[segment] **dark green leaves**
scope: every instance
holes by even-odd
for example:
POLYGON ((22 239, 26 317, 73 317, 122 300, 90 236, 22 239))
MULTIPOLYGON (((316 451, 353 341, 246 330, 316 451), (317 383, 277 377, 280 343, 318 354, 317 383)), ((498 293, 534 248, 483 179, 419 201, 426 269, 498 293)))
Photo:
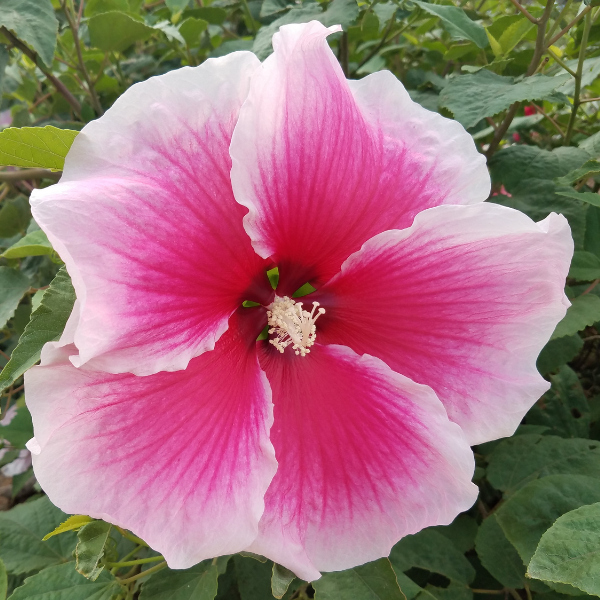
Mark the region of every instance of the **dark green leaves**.
POLYGON ((600 595, 600 502, 570 511, 558 518, 551 528, 544 533, 528 568, 529 576, 547 581, 570 584, 589 594, 600 595))
POLYGON ((69 277, 64 266, 58 273, 43 297, 40 305, 34 312, 9 361, 0 374, 0 390, 4 389, 10 385, 39 360, 42 347, 47 342, 59 339, 65 326, 74 304, 75 294, 69 277))
MULTIPOLYGON (((28 573, 42 569, 49 566, 72 560, 71 554, 74 547, 75 535, 71 532, 58 536, 47 541, 42 541, 43 536, 53 529, 66 519, 67 515, 51 504, 46 496, 37 500, 19 505, 7 512, 0 512, 0 557, 3 561, 8 571, 15 574, 28 573)), ((69 569, 75 572, 74 565, 70 564, 69 569)), ((84 578, 77 574, 84 582, 84 578)))
POLYGON ((139 600, 213 600, 217 592, 218 568, 209 559, 187 570, 164 570, 152 575, 151 579, 144 583, 139 600))
POLYGON ((315 590, 315 600, 404 600, 389 559, 383 558, 373 562, 340 572, 326 573, 318 580, 313 583, 315 590))
POLYGON ((77 571, 92 581, 96 581, 104 568, 103 566, 98 564, 104 555, 105 548, 111 529, 111 525, 103 521, 93 521, 84 525, 79 531, 77 535, 79 540, 75 551, 77 571))
POLYGON ((510 495, 534 479, 556 474, 576 474, 600 478, 600 442, 583 439, 565 439, 560 437, 530 434, 512 437, 501 442, 490 455, 487 470, 488 481, 496 488, 510 495))
POLYGON ((46 600, 50 599, 65 600, 112 600, 122 589, 113 576, 106 572, 102 573, 94 583, 90 582, 73 568, 73 564, 67 564, 47 568, 35 575, 26 579, 24 585, 18 588, 11 596, 11 600, 46 600))
POLYGON ((24 167, 40 167, 55 170, 62 170, 64 163, 64 159, 78 132, 66 129, 61 129, 51 126, 39 127, 6 128, 0 133, 0 165, 24 167))
POLYGON ((0 0, 0 26, 4 26, 13 32, 17 37, 31 46, 38 54, 47 67, 51 67, 57 39, 58 23, 50 0, 0 0))
POLYGON ((273 597, 280 599, 284 596, 295 577, 294 573, 288 569, 274 562, 272 571, 271 586, 273 597))
POLYGON ((483 521, 479 528, 475 542, 477 554, 483 565, 496 580, 506 587, 521 589, 525 584, 525 567, 516 549, 507 539, 494 514, 492 514, 483 521))
POLYGON ((486 48, 489 44, 488 39, 484 28, 479 24, 471 20, 462 9, 454 6, 441 5, 415 0, 414 3, 430 14, 434 15, 439 17, 444 27, 453 39, 460 39, 472 41, 480 48, 486 48))
POLYGON ((473 580, 475 576, 475 571, 462 552, 445 536, 433 529, 427 529, 415 534, 404 538, 394 546, 390 555, 390 560, 394 569, 398 576, 416 567, 425 570, 442 575, 451 581, 446 587, 435 586, 435 580, 427 583, 425 590, 440 600, 448 594, 457 600, 460 599, 469 600, 472 596, 468 586, 473 580))
POLYGON ((94 15, 88 23, 91 45, 104 51, 123 51, 137 41, 146 40, 156 31, 153 28, 123 12, 112 11, 94 15))
POLYGON ((472 127, 485 117, 491 117, 508 108, 515 102, 536 100, 552 97, 553 91, 567 80, 570 76, 549 77, 541 75, 527 78, 519 82, 510 77, 503 77, 484 69, 476 73, 459 76, 451 78, 440 94, 440 105, 450 110, 456 119, 466 128, 472 127))
POLYGON ((583 505, 600 501, 600 479, 576 475, 552 475, 531 482, 511 496, 495 513, 499 523, 508 539, 516 548, 524 563, 528 564, 534 554, 541 537, 559 516, 583 505))
POLYGON ((20 272, 7 267, 0 267, 0 329, 4 327, 8 321, 13 315, 21 299, 30 286, 29 278, 20 272))
POLYGON ((41 230, 35 230, 22 238, 3 252, 0 256, 4 258, 11 259, 23 258, 29 256, 35 256, 50 255, 54 254, 54 250, 48 239, 46 234, 41 230))
POLYGON ((600 297, 593 294, 586 294, 572 300, 572 304, 567 310, 565 317, 558 324, 551 338, 558 338, 564 336, 572 335, 588 326, 593 325, 595 322, 600 321, 600 297))
POLYGON ((576 251, 574 254, 569 271, 569 277, 570 277, 579 281, 591 281, 600 277, 600 258, 596 255, 590 252, 580 251, 576 251))
POLYGON ((563 365, 557 374, 551 376, 552 387, 530 411, 527 415, 527 423, 546 426, 549 432, 563 437, 582 438, 588 437, 590 421, 590 408, 586 397, 576 373, 569 366, 563 365))

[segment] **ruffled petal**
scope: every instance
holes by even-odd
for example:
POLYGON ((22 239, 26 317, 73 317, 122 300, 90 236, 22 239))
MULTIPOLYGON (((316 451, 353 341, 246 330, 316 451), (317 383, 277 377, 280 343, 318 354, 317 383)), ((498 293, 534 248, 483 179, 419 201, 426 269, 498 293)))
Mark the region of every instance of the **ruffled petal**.
POLYGON ((241 223, 246 210, 234 201, 229 175, 231 161, 228 151, 231 134, 258 60, 251 53, 238 53, 208 61, 198 68, 183 68, 132 86, 103 117, 87 125, 76 139, 68 155, 62 180, 56 185, 32 192, 32 213, 68 267, 82 310, 74 341, 80 351, 76 366, 85 364, 114 373, 131 372, 142 375, 185 368, 191 358, 213 348, 234 310, 246 299, 265 301, 259 289, 268 290, 264 261, 255 254, 241 223))
POLYGON ((384 232, 370 240, 344 263, 341 273, 314 295, 328 311, 318 322, 318 342, 323 343, 346 344, 360 354, 369 353, 381 358, 394 370, 432 388, 444 404, 451 419, 463 428, 470 443, 475 444, 512 434, 527 411, 550 386, 537 372, 535 360, 569 305, 563 289, 573 251, 573 243, 566 219, 554 213, 538 224, 516 210, 488 203, 469 207, 443 206, 420 212, 410 230, 384 232))
POLYGON ((75 347, 62 347, 63 360, 32 368, 25 376, 27 403, 33 417, 35 437, 27 446, 32 450, 35 475, 53 503, 69 514, 86 514, 132 530, 165 556, 171 568, 187 568, 204 559, 245 549, 257 535, 259 521, 264 509, 264 495, 277 467, 268 433, 272 420, 271 390, 259 366, 255 348, 256 324, 234 314, 229 329, 217 343, 214 350, 192 360, 186 370, 143 377, 126 374, 113 375, 83 367, 77 370, 66 360, 75 347))
POLYGON ((256 73, 231 141, 232 179, 236 199, 250 211, 243 221, 258 254, 272 258, 279 264, 281 292, 289 295, 308 280, 318 285, 335 274, 344 260, 372 236, 388 229, 408 227, 419 210, 442 204, 466 204, 485 201, 491 186, 484 157, 477 152, 474 142, 459 123, 428 111, 412 101, 401 83, 389 72, 377 73, 356 82, 347 82, 325 38, 340 28, 313 23, 283 26, 273 39, 274 52, 256 73))
POLYGON ((281 355, 266 343, 262 343, 259 352, 260 361, 273 390, 275 421, 271 434, 279 466, 277 473, 267 493, 265 513, 259 524, 260 534, 249 550, 268 557, 309 581, 319 577, 319 571, 343 570, 388 555, 392 546, 402 537, 431 525, 450 523, 458 513, 470 507, 477 497, 477 489, 471 482, 474 465, 473 456, 460 428, 449 421, 444 408, 431 389, 417 384, 394 372, 379 359, 365 355, 360 357, 347 347, 314 345, 307 356, 299 357, 288 351, 281 355))

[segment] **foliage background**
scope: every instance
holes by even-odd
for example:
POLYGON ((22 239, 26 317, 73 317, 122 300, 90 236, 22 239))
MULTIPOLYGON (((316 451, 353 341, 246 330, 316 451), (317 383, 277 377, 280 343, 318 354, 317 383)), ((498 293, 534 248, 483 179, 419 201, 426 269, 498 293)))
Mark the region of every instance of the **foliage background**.
POLYGON ((600 162, 600 39, 599 2, 514 0, 442 0, 435 3, 411 0, 0 0, 0 367, 1 408, 0 553, 0 598, 59 600, 213 600, 263 600, 273 596, 325 600, 496 600, 561 600, 600 593, 600 162), (70 518, 60 534, 41 540, 68 518, 47 500, 35 481, 24 444, 32 435, 31 419, 24 403, 22 374, 38 360, 42 343, 59 338, 75 297, 59 257, 31 217, 27 198, 34 187, 50 185, 58 179, 69 146, 83 124, 101 115, 130 86, 149 77, 237 50, 253 50, 263 60, 271 51, 270 38, 281 24, 313 20, 342 25, 344 32, 329 39, 347 76, 355 79, 387 67, 402 81, 416 102, 463 123, 487 158, 494 185, 490 201, 517 208, 538 220, 555 210, 568 216, 577 248, 565 290, 573 304, 538 359, 538 368, 552 383, 552 389, 532 408, 513 437, 474 447, 480 496, 475 506, 446 527, 433 527, 400 541, 387 558, 341 573, 326 574, 312 585, 296 580, 287 570, 255 557, 237 555, 206 561, 187 571, 170 571, 155 552, 130 533, 85 517, 70 518))

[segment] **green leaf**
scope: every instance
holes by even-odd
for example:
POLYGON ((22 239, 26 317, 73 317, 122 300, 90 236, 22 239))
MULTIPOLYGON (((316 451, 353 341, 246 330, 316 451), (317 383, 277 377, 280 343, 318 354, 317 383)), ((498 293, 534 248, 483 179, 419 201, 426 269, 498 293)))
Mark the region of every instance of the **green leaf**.
POLYGON ((213 600, 217 593, 217 587, 218 569, 216 565, 212 565, 210 560, 202 562, 187 570, 175 570, 165 569, 153 575, 148 581, 144 582, 140 596, 140 600, 213 600))
POLYGON ((88 22, 88 25, 91 45, 106 52, 114 51, 121 52, 125 50, 135 42, 148 39, 155 31, 155 29, 135 19, 124 12, 113 11, 103 13, 94 15, 88 22))
POLYGON ((42 230, 35 230, 22 238, 3 252, 0 256, 9 259, 23 258, 30 256, 34 256, 51 255, 55 252, 46 235, 42 230))
POLYGON ((556 193, 560 195, 575 199, 600 208, 600 195, 596 193, 588 192, 580 192, 573 190, 556 191, 556 193))
POLYGON ((294 8, 268 25, 261 28, 255 38, 252 50, 261 60, 267 57, 272 51, 271 39, 282 25, 297 23, 305 23, 312 20, 317 20, 327 26, 341 24, 345 29, 357 19, 359 11, 356 0, 333 0, 328 7, 327 11, 323 12, 321 6, 315 2, 308 3, 301 7, 294 8))
POLYGON ((288 569, 276 563, 273 563, 271 582, 271 586, 272 594, 275 598, 280 599, 285 595, 291 583, 295 578, 295 574, 288 569))
POLYGON ((600 502, 579 508, 560 516, 549 530, 544 533, 528 568, 528 575, 533 578, 542 580, 569 584, 591 595, 600 595, 600 502))
POLYGON ((575 251, 569 270, 569 277, 584 282, 600 278, 600 258, 591 252, 581 251, 575 251))
POLYGON ((522 589, 525 585, 525 567, 516 549, 507 539, 494 514, 492 514, 483 521, 478 530, 475 542, 476 552, 482 564, 491 575, 504 586, 510 588, 522 589))
POLYGON ((20 449, 24 449, 26 444, 33 436, 33 428, 32 419, 27 406, 20 406, 17 410, 17 412, 8 425, 0 426, 0 436, 10 442, 13 447, 20 449))
POLYGON ((563 365, 557 374, 551 376, 552 387, 532 409, 527 413, 526 422, 532 425, 542 425, 550 428, 548 432, 562 437, 585 438, 589 436, 590 416, 590 408, 577 374, 567 366, 563 365))
POLYGON ((390 554, 390 560, 397 575, 404 573, 415 567, 443 575, 451 581, 447 588, 443 588, 428 584, 424 590, 440 600, 445 600, 450 596, 456 599, 469 600, 473 597, 468 585, 474 580, 475 571, 470 563, 452 541, 434 529, 430 528, 413 535, 407 536, 398 542, 393 548, 390 554))
POLYGON ((359 8, 356 0, 334 0, 328 5, 327 9, 318 20, 326 26, 330 26, 340 24, 345 31, 353 24, 355 23, 359 15, 359 8))
POLYGON ((460 552, 464 553, 470 550, 474 547, 474 542, 478 528, 477 521, 472 517, 466 514, 459 514, 450 525, 444 526, 438 526, 430 527, 430 529, 438 532, 446 537, 457 547, 460 552))
POLYGON ((105 550, 105 546, 109 537, 111 525, 103 521, 92 521, 81 527, 77 535, 78 541, 75 552, 76 562, 76 570, 90 580, 95 581, 103 570, 104 566, 98 564, 104 555, 105 550))
POLYGON ((24 584, 11 595, 10 600, 111 600, 121 591, 121 587, 113 576, 104 571, 99 578, 94 582, 89 581, 77 572, 72 564, 66 564, 46 568, 35 575, 26 579, 24 584))
POLYGON ((5 600, 7 595, 8 583, 8 577, 6 569, 2 560, 0 558, 0 600, 5 600))
POLYGON ((58 24, 51 0, 0 0, 0 25, 14 32, 17 37, 31 46, 37 53, 47 67, 51 67, 56 46, 58 28, 58 24))
POLYGON ((85 2, 84 9, 84 14, 87 19, 97 14, 112 11, 119 11, 126 12, 131 9, 127 0, 89 0, 85 2))
POLYGON ((263 0, 260 11, 260 15, 261 19, 267 17, 271 16, 284 11, 294 6, 287 0, 263 0))
POLYGON ((526 78, 520 82, 515 82, 514 78, 499 76, 486 69, 482 69, 476 73, 459 76, 451 78, 440 94, 440 105, 450 110, 456 119, 466 128, 472 127, 486 117, 491 117, 509 108, 514 102, 546 99, 552 96, 552 92, 569 78, 569 75, 554 77, 539 75, 526 78))
POLYGON ((9 127, 0 132, 0 165, 23 167, 40 167, 55 171, 64 169, 64 160, 75 138, 79 132, 67 129, 61 129, 48 125, 44 127, 23 127, 19 128, 9 127))
POLYGON ((502 49, 503 56, 509 54, 514 48, 529 32, 535 25, 525 17, 520 17, 505 29, 499 38, 498 41, 502 49))
POLYGON ((184 9, 188 6, 190 0, 165 0, 165 3, 173 15, 176 15, 182 13, 184 9))
POLYGON ((583 179, 600 174, 600 162, 594 160, 590 160, 585 162, 582 166, 570 172, 564 176, 555 179, 555 184, 563 186, 569 186, 583 179))
POLYGON ((583 475, 600 478, 600 442, 584 439, 567 439, 556 436, 544 435, 521 435, 504 440, 498 444, 488 458, 487 476, 489 483, 497 489, 505 492, 506 497, 533 480, 555 474, 566 474, 583 475))
POLYGON ((584 150, 591 156, 595 158, 600 156, 600 130, 594 134, 580 141, 578 145, 580 149, 584 150))
POLYGON ((509 540, 515 547, 525 564, 529 563, 543 534, 559 516, 583 505, 600 501, 600 479, 577 475, 562 475, 551 475, 531 482, 513 495, 495 512, 498 522, 509 540))
POLYGON ((20 195, 15 198, 4 201, 0 210, 0 238, 10 238, 19 233, 24 232, 31 218, 28 199, 24 196, 20 195))
POLYGON ((440 18, 444 27, 453 39, 462 39, 472 41, 480 48, 486 48, 489 44, 485 29, 479 24, 471 20, 461 8, 453 6, 440 5, 414 0, 414 3, 427 12, 440 18))
POLYGON ((571 336, 566 336, 549 341, 542 350, 537 360, 537 368, 542 375, 556 371, 560 366, 569 362, 580 352, 583 347, 584 343, 580 336, 576 334, 571 336))
MULTIPOLYGON (((49 566, 72 560, 72 551, 75 545, 75 534, 70 533, 42 542, 43 536, 65 520, 67 515, 53 505, 46 496, 36 500, 21 504, 6 512, 0 512, 0 556, 9 572, 15 574, 28 573, 42 569, 49 566)), ((69 569, 75 572, 74 565, 70 564, 69 569)))
POLYGON ((550 151, 542 149, 536 146, 516 145, 499 151, 492 158, 489 165, 492 179, 495 183, 502 183, 510 193, 526 180, 532 179, 553 180, 558 176, 562 176, 580 167, 589 159, 589 154, 580 148, 568 147, 560 147, 550 151))
POLYGON ((0 374, 0 391, 11 385, 29 368, 39 360, 42 347, 45 343, 59 339, 63 331, 74 304, 75 294, 69 277, 64 266, 59 271, 44 295, 40 305, 34 312, 8 362, 0 374))
POLYGON ((179 28, 179 32, 188 46, 193 46, 200 43, 200 36, 208 27, 209 23, 205 20, 189 17, 182 22, 179 28))
POLYGON ((572 300, 572 305, 568 308, 565 316, 558 324, 552 336, 552 339, 574 334, 588 326, 590 326, 600 320, 600 297, 593 294, 587 294, 578 297, 572 300))
MULTIPOLYGON (((500 195, 492 197, 489 201, 520 210, 526 214, 535 221, 539 221, 545 218, 551 212, 563 214, 568 220, 575 244, 576 249, 583 249, 585 237, 587 212, 588 207, 583 203, 564 198, 557 194, 559 190, 552 181, 541 179, 525 179, 508 190, 513 196, 500 195)), ((527 165, 523 164, 523 170, 527 170, 527 165)))
POLYGON ((227 11, 222 8, 211 6, 201 7, 187 10, 183 13, 184 18, 192 17, 206 21, 211 24, 220 25, 224 22, 228 15, 227 11))
POLYGON ((46 535, 42 538, 44 542, 45 541, 54 536, 69 531, 78 530, 86 524, 92 521, 91 517, 84 515, 72 515, 67 520, 62 523, 51 532, 46 535))
POLYGON ((0 267, 0 329, 4 328, 8 320, 12 318, 17 307, 21 299, 30 287, 30 281, 28 277, 21 272, 8 267, 0 267))
POLYGON ((315 600, 405 600, 389 560, 385 557, 376 561, 372 562, 340 572, 324 573, 322 577, 312 584, 315 590, 315 600))

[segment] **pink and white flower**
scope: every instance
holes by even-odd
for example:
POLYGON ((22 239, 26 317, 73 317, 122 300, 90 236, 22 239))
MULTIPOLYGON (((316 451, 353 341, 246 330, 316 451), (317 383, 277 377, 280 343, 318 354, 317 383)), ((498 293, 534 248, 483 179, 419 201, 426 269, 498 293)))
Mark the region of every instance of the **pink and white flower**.
POLYGON ((484 159, 460 124, 413 104, 404 88, 388 71, 347 82, 325 39, 333 29, 314 23, 285 26, 273 39, 275 53, 263 63, 244 51, 154 78, 130 88, 101 119, 86 126, 72 145, 60 183, 32 194, 33 214, 65 262, 79 299, 61 341, 45 346, 41 364, 28 372, 25 384, 36 436, 31 442, 36 476, 52 501, 68 513, 85 513, 128 528, 164 554, 172 568, 186 568, 207 557, 247 550, 267 556, 308 580, 387 555, 396 540, 430 525, 446 524, 475 501, 477 488, 470 482, 474 464, 469 445, 511 434, 527 410, 548 387, 535 368, 536 357, 568 306, 563 287, 573 248, 567 221, 556 213, 537 224, 518 211, 485 202, 491 188, 484 159), (318 290, 300 301, 290 297, 307 281, 318 290), (276 265, 281 275, 275 296, 265 272, 276 265), (272 343, 255 340, 268 321, 272 343))

